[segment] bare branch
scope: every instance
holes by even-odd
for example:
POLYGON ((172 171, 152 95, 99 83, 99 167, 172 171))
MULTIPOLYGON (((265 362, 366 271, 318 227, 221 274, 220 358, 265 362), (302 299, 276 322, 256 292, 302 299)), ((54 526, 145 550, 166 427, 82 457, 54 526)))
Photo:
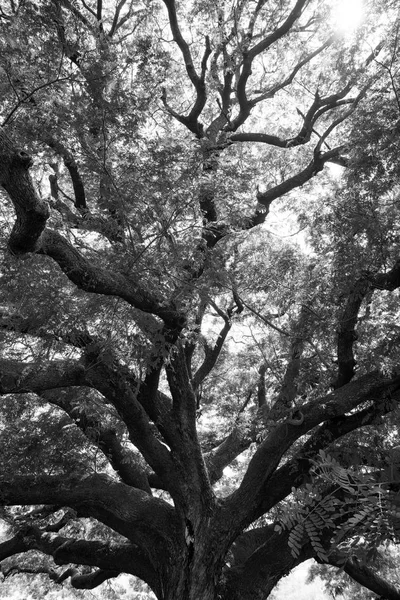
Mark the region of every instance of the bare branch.
MULTIPOLYGON (((119 26, 119 16, 122 9, 125 4, 126 4, 127 0, 119 0, 119 1, 116 7, 113 20, 112 25, 109 32, 109 37, 112 37, 119 26)), ((131 3, 129 10, 130 11, 133 3, 131 3)))
MULTIPOLYGON (((205 48, 201 64, 201 74, 199 76, 194 66, 192 57, 189 46, 183 37, 178 22, 175 0, 162 0, 167 8, 170 25, 174 40, 177 44, 183 57, 187 74, 196 91, 196 99, 194 105, 187 117, 180 115, 168 108, 170 113, 199 137, 203 137, 203 131, 202 126, 198 123, 198 119, 205 105, 207 97, 206 93, 205 78, 207 66, 207 61, 211 53, 210 38, 206 36, 205 48)), ((163 101, 166 107, 166 94, 163 92, 163 101)))
POLYGON ((176 8, 175 0, 163 0, 168 12, 169 21, 174 40, 177 44, 181 52, 184 59, 186 70, 190 80, 196 89, 201 82, 201 79, 197 73, 193 64, 193 61, 189 47, 187 43, 183 37, 179 27, 176 8))
POLYGON ((281 82, 276 84, 272 87, 266 90, 261 92, 257 97, 251 100, 252 105, 254 106, 263 100, 272 98, 280 91, 292 83, 295 77, 300 70, 314 58, 317 56, 327 48, 332 45, 335 38, 336 37, 332 36, 327 39, 327 41, 314 51, 310 53, 297 63, 290 74, 281 82))
POLYGON ((28 93, 24 95, 6 117, 1 125, 2 128, 9 123, 12 117, 15 113, 20 107, 28 102, 32 99, 37 92, 48 87, 50 87, 55 84, 64 81, 71 81, 71 76, 60 78, 59 76, 55 79, 40 85, 36 87, 28 93))
POLYGON ((252 63, 255 57, 266 50, 274 43, 286 35, 290 30, 293 25, 300 17, 305 7, 308 3, 308 0, 297 0, 291 12, 282 25, 276 28, 273 32, 252 48, 243 52, 243 60, 241 73, 237 85, 237 96, 240 108, 240 112, 232 124, 232 129, 235 130, 245 121, 250 113, 253 104, 248 100, 246 88, 248 80, 252 72, 252 63))
POLYGON ((313 160, 308 165, 305 169, 263 193, 258 192, 257 197, 259 203, 263 208, 259 209, 257 208, 254 215, 247 220, 246 228, 251 228, 264 222, 269 212, 269 208, 273 201, 296 188, 301 186, 320 172, 323 168, 325 163, 335 159, 345 147, 341 146, 332 149, 324 153, 319 152, 315 152, 313 160))

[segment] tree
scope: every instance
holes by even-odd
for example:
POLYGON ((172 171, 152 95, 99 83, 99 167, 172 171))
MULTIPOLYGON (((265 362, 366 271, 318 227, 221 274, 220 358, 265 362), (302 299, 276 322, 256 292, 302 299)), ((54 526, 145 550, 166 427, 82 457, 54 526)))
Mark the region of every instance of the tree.
POLYGON ((365 561, 385 539, 397 540, 398 498, 397 424, 399 395, 397 290, 399 286, 397 171, 387 166, 398 159, 396 134, 399 115, 397 84, 398 21, 396 3, 370 3, 364 23, 350 39, 333 32, 333 3, 299 0, 177 3, 173 0, 110 3, 67 0, 8 2, 2 4, 0 15, 2 126, 0 133, 0 182, 2 187, 4 258, 2 276, 0 391, 2 398, 2 517, 10 529, 0 548, 4 572, 48 573, 58 584, 68 579, 76 589, 90 589, 124 572, 143 580, 160 600, 265 599, 284 575, 310 557, 346 570, 353 578, 385 598, 400 599, 400 592, 365 561), (271 210, 285 210, 304 230, 302 246, 275 239, 268 229, 271 210), (370 178, 361 155, 369 157, 375 169, 370 178), (347 171, 338 179, 328 165, 347 171))

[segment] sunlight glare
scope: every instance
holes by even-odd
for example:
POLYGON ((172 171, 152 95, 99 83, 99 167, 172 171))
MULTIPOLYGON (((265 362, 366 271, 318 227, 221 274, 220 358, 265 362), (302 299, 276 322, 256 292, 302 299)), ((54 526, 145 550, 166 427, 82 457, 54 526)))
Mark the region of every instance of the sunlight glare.
POLYGON ((337 0, 336 4, 332 11, 333 21, 333 26, 336 32, 344 36, 351 35, 361 23, 364 15, 364 4, 363 0, 337 0))

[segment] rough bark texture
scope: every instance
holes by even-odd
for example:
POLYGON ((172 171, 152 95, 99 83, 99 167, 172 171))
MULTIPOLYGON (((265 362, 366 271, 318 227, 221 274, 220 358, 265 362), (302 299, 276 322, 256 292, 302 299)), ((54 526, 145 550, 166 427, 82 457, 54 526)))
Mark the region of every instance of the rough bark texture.
MULTIPOLYGON (((321 450, 329 450, 339 439, 369 425, 395 410, 400 399, 400 375, 370 371, 356 376, 356 331, 364 298, 375 290, 393 291, 400 287, 400 261, 385 273, 361 274, 340 305, 334 368, 328 363, 334 390, 322 381, 319 394, 298 394, 306 348, 311 345, 317 318, 309 295, 287 332, 242 301, 236 287, 234 268, 230 266, 217 301, 211 298, 208 289, 218 277, 218 260, 234 263, 239 242, 231 240, 265 222, 274 201, 316 178, 328 162, 347 164, 344 145, 328 146, 327 138, 356 108, 373 82, 365 73, 377 50, 358 69, 362 86, 352 79, 326 95, 313 89, 304 113, 297 109, 300 122, 291 136, 241 130, 254 108, 289 87, 301 70, 333 46, 333 35, 297 59, 279 81, 264 81, 260 91, 251 82, 259 60, 291 34, 306 31, 314 22, 314 16, 301 20, 310 3, 306 0, 288 3, 271 30, 257 29, 268 3, 237 2, 231 28, 226 28, 224 12, 218 14, 219 36, 202 38, 201 47, 187 42, 175 0, 162 1, 189 87, 182 96, 193 94, 189 110, 178 111, 164 89, 161 95, 164 110, 194 136, 199 159, 195 207, 190 207, 192 245, 186 244, 183 258, 176 252, 177 271, 167 281, 156 267, 133 270, 145 250, 139 249, 121 206, 129 201, 130 218, 136 209, 136 189, 121 193, 116 182, 118 157, 108 154, 121 125, 109 109, 120 101, 111 95, 124 82, 112 80, 118 67, 114 39, 130 20, 134 9, 119 1, 111 21, 100 0, 94 9, 84 3, 85 12, 68 0, 53 2, 50 14, 61 52, 89 107, 85 124, 68 145, 46 130, 37 135, 66 167, 73 191, 72 206, 62 205, 56 174, 51 176, 52 201, 71 227, 103 235, 98 255, 82 248, 49 224, 50 207, 34 188, 29 172, 33 158, 15 145, 4 129, 0 129, 0 182, 14 208, 15 219, 7 247, 15 257, 33 254, 47 265, 55 262, 64 281, 87 293, 122 302, 127 336, 137 335, 132 356, 118 356, 112 330, 102 339, 95 326, 87 330, 84 322, 65 331, 51 323, 37 324, 26 315, 0 308, 0 330, 42 341, 47 336, 68 346, 69 353, 57 349, 53 359, 43 352, 36 360, 0 359, 0 396, 12 400, 21 396, 56 408, 103 457, 109 474, 0 474, 0 505, 35 507, 0 546, 0 561, 34 550, 54 559, 56 566, 43 571, 57 584, 69 579, 76 589, 91 589, 123 572, 135 575, 148 584, 159 600, 265 600, 283 576, 303 561, 323 555, 334 565, 339 565, 333 536, 346 518, 339 512, 321 524, 318 540, 303 532, 294 553, 289 530, 256 522, 310 480, 321 450), (266 361, 257 370, 257 381, 245 391, 240 409, 224 435, 203 447, 198 430, 203 384, 217 366, 234 323, 246 309, 285 338, 287 351, 277 358, 284 363, 279 390, 268 396, 266 361), (259 143, 289 151, 313 142, 314 146, 302 155, 298 167, 254 196, 254 204, 231 224, 223 220, 218 185, 220 155, 234 144, 259 143), (218 495, 215 486, 231 463, 245 450, 251 450, 247 469, 234 491, 218 495), (98 188, 97 208, 110 218, 111 228, 104 234, 102 218, 90 215, 91 206, 79 157, 89 156, 98 188), (98 522, 107 534, 93 539, 65 534, 64 526, 87 516, 98 522), (201 326, 206 310, 222 323, 212 344, 201 339, 201 326), (71 21, 91 39, 90 53, 70 31, 71 21), (240 420, 252 397, 257 398, 259 412, 240 420), (102 253, 109 243, 111 260, 104 267, 102 253), (235 247, 227 259, 224 245, 235 247), (147 332, 144 344, 137 331, 147 332), (102 406, 98 414, 88 408, 94 406, 102 406), (146 351, 134 353, 142 343, 146 351), (237 27, 242 16, 246 27, 237 27), (80 154, 70 150, 79 144, 80 154)), ((400 600, 400 591, 350 555, 344 570, 364 586, 390 600, 400 600)), ((161 219, 153 240, 176 251, 167 224, 161 219)), ((150 166, 148 179, 137 194, 143 194, 154 178, 150 166)), ((356 502, 348 501, 348 519, 357 513, 356 502)), ((325 484, 320 498, 333 496, 332 485, 325 484)), ((122 147, 127 140, 122 136, 116 145, 122 147)), ((172 200, 162 191, 161 202, 172 200)))

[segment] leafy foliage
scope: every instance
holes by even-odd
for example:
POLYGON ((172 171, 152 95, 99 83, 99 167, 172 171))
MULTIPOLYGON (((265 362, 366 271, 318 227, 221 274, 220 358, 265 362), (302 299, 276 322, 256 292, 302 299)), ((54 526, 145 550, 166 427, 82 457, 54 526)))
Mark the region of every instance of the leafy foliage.
POLYGON ((398 13, 396 3, 369 2, 360 28, 343 38, 335 28, 335 3, 328 1, 217 2, 51 0, 37 2, 9 0, 0 6, 0 128, 1 241, 5 256, 1 267, 0 340, 1 516, 7 527, 0 548, 0 559, 6 572, 45 575, 58 585, 69 579, 75 590, 92 589, 126 572, 142 581, 130 583, 135 593, 149 587, 160 600, 207 598, 239 600, 268 596, 286 572, 310 557, 340 567, 350 563, 353 576, 383 596, 387 589, 365 565, 384 542, 398 542, 398 404, 400 397, 398 354, 398 290, 400 286, 398 190, 398 13))

